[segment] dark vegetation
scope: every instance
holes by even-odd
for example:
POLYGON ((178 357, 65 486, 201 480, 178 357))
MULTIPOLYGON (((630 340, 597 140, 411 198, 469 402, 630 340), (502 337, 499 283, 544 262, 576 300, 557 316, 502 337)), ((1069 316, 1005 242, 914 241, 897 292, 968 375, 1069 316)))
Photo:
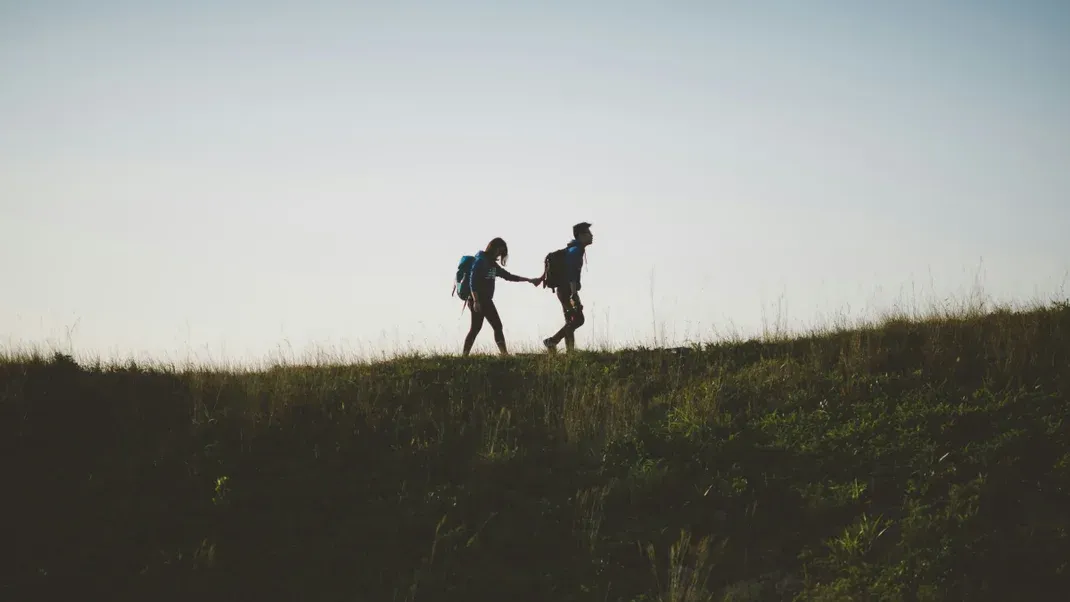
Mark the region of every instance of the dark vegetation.
POLYGON ((1070 305, 1058 304, 1041 309, 914 321, 890 320, 876 327, 766 343, 745 342, 682 350, 459 358, 412 358, 355 366, 281 367, 244 373, 79 365, 66 356, 9 358, 0 363, 0 423, 4 559, 0 564, 0 599, 94 599, 471 601, 952 600, 1064 600, 1070 579, 1070 305))

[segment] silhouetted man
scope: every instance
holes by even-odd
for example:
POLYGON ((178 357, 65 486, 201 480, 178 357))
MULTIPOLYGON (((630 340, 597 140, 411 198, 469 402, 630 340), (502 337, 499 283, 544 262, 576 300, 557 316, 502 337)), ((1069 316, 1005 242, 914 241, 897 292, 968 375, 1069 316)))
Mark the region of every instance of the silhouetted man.
POLYGON ((564 338, 566 345, 567 352, 574 351, 575 341, 574 332, 584 324, 583 307, 578 294, 581 288, 581 270, 584 260, 586 247, 593 243, 593 235, 590 229, 591 223, 583 222, 573 226, 573 239, 565 248, 565 272, 566 280, 555 289, 565 317, 565 324, 557 333, 543 341, 546 348, 552 352, 556 351, 557 344, 564 338))

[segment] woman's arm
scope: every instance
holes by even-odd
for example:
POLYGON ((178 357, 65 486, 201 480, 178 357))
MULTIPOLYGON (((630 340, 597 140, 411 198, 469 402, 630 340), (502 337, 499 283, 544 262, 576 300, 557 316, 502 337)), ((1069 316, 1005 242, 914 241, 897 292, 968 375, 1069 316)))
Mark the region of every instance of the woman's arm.
POLYGON ((526 282, 533 283, 537 282, 537 279, 531 278, 527 278, 515 275, 509 272, 502 267, 498 266, 497 271, 498 276, 507 281, 514 282, 526 282))
POLYGON ((478 312, 479 307, 478 288, 480 286, 479 282, 484 278, 489 267, 483 257, 481 256, 476 258, 472 268, 468 276, 469 280, 469 288, 472 300, 478 312))

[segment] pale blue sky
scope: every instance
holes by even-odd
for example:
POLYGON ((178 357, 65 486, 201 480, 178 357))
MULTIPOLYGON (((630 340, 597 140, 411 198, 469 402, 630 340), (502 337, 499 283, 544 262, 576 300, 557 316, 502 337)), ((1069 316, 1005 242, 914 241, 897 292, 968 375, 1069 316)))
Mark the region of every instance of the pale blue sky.
MULTIPOLYGON (((581 345, 651 343, 656 324, 674 344, 734 330, 756 335, 786 302, 788 325, 804 326, 836 313, 862 314, 889 306, 899 298, 966 297, 980 268, 985 291, 1000 300, 1058 294, 1070 267, 1070 4, 1063 2, 476 2, 309 2, 0 1, 0 345, 58 342, 94 355, 260 359, 282 346, 299 355, 314 346, 354 353, 416 347, 458 352, 469 321, 448 291, 457 259, 501 235, 511 244, 510 270, 525 276, 540 273, 542 256, 569 241, 572 223, 591 220, 597 237, 583 276, 588 323, 578 338, 581 345)), ((501 281, 496 298, 513 346, 530 346, 557 329, 561 313, 551 292, 501 281)), ((476 351, 494 348, 488 327, 476 351)))

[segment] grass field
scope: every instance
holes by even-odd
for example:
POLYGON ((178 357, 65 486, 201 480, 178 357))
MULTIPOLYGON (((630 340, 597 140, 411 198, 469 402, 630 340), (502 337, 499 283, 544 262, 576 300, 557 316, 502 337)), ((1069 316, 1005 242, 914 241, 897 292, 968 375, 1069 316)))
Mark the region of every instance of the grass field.
POLYGON ((420 357, 357 365, 283 366, 250 371, 79 365, 66 356, 8 357, 0 363, 0 422, 5 560, 0 563, 0 598, 20 601, 66 590, 62 599, 98 599, 459 601, 952 600, 1064 600, 1070 579, 1070 304, 1058 303, 1033 309, 888 320, 874 326, 779 340, 745 341, 684 349, 496 357, 420 357))

